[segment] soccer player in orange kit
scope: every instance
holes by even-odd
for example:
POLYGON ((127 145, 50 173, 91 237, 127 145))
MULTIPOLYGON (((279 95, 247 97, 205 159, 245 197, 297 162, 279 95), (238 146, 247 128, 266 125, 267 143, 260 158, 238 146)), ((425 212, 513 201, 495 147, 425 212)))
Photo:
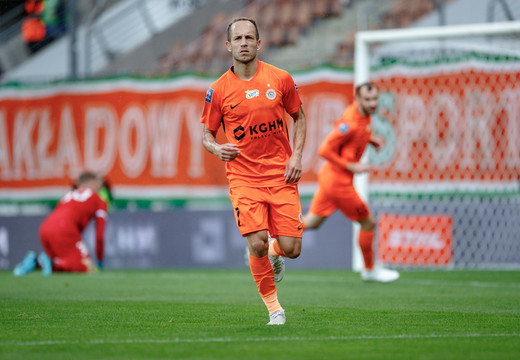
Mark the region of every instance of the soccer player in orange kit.
POLYGON ((36 254, 32 251, 27 254, 21 263, 16 266, 13 272, 15 276, 24 275, 33 270, 39 265, 43 275, 50 275, 54 272, 92 272, 95 267, 87 248, 81 237, 83 231, 93 217, 96 223, 96 253, 99 267, 103 268, 104 232, 107 216, 107 204, 97 193, 104 185, 103 179, 93 172, 83 172, 78 178, 75 188, 63 196, 54 210, 42 222, 39 233, 41 243, 45 251, 36 258, 36 254))
POLYGON ((226 45, 233 58, 233 66, 216 81, 207 91, 201 123, 203 123, 203 147, 226 163, 226 173, 230 186, 229 195, 233 206, 238 229, 248 242, 250 270, 257 285, 259 293, 269 312, 270 320, 267 325, 284 325, 286 320, 285 313, 278 300, 275 282, 282 279, 285 269, 283 257, 294 258, 299 256, 301 249, 303 221, 297 185, 302 173, 302 155, 306 132, 306 120, 296 86, 288 72, 258 60, 257 55, 261 42, 256 22, 249 18, 235 18, 228 24, 226 45), (294 119, 294 136, 292 150, 286 120, 286 112, 294 119), (216 139, 217 133, 222 124, 228 143, 219 144, 216 139), (271 243, 268 239, 268 232, 275 239, 271 243))
POLYGON ((354 174, 370 171, 370 165, 360 161, 367 145, 372 144, 378 151, 384 144, 384 139, 372 133, 371 115, 376 112, 378 104, 378 87, 372 83, 363 83, 356 88, 357 101, 347 107, 342 117, 336 121, 333 131, 329 134, 319 149, 319 156, 327 160, 319 172, 318 177, 319 187, 312 200, 309 211, 304 217, 304 229, 316 229, 323 223, 325 219, 338 209, 351 220, 359 222, 361 226, 358 240, 364 261, 364 268, 361 272, 361 278, 365 281, 390 282, 399 279, 398 271, 383 268, 374 264, 373 244, 375 223, 368 206, 359 196, 353 184, 354 174))

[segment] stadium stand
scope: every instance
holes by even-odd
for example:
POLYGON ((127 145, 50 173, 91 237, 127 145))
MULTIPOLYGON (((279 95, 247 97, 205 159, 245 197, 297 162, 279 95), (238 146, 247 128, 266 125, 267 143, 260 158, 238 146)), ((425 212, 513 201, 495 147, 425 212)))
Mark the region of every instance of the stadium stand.
MULTIPOLYGON (((378 0, 227 0, 223 1, 199 1, 195 11, 163 30, 154 33, 141 45, 127 51, 116 50, 113 43, 121 47, 123 42, 114 40, 116 35, 126 33, 124 25, 109 21, 110 31, 102 34, 98 30, 99 26, 92 27, 94 46, 91 50, 91 64, 101 63, 98 58, 104 58, 103 65, 97 65, 85 72, 85 76, 108 76, 118 74, 135 74, 155 76, 163 76, 173 73, 190 71, 209 74, 219 74, 229 66, 229 55, 225 47, 225 28, 230 19, 236 16, 249 16, 258 19, 263 45, 261 56, 264 60, 291 70, 329 63, 340 66, 352 66, 354 33, 359 29, 400 27, 410 23, 434 8, 432 0, 409 1, 405 0, 382 1, 378 0)), ((3 44, 0 48, 0 63, 6 72, 29 57, 29 51, 22 49, 19 57, 2 61, 2 58, 15 57, 17 52, 3 44)), ((80 23, 92 21, 94 9, 80 2, 80 23)), ((119 1, 105 2, 104 13, 113 8, 119 1)), ((101 19, 102 12, 94 16, 101 19)))
POLYGON ((359 30, 397 28, 410 21, 415 21, 428 12, 435 11, 432 0, 418 0, 413 7, 405 0, 384 1, 378 0, 353 0, 347 1, 330 2, 325 7, 321 1, 313 3, 314 20, 312 26, 303 31, 302 35, 296 46, 279 49, 275 49, 267 54, 267 61, 279 66, 288 63, 300 69, 327 63, 337 66, 352 66, 353 61, 355 33, 359 30), (322 21, 323 19, 315 16, 324 16, 326 21, 322 21), (405 14, 403 9, 410 12, 405 14))
POLYGON ((149 74, 155 75, 181 71, 193 71, 213 74, 221 72, 226 69, 229 63, 228 55, 223 46, 214 47, 216 43, 225 41, 223 30, 230 19, 236 16, 245 14, 258 19, 263 44, 262 57, 272 63, 292 69, 304 68, 322 63, 331 63, 337 66, 351 66, 353 61, 355 31, 362 29, 376 29, 405 27, 430 12, 435 11, 435 3, 430 0, 411 1, 407 0, 382 1, 374 0, 354 0, 350 1, 330 0, 304 1, 288 0, 265 0, 263 1, 248 1, 243 11, 237 11, 227 15, 220 13, 216 14, 200 38, 195 41, 201 46, 191 45, 184 47, 182 56, 177 55, 181 47, 181 41, 172 45, 170 54, 164 54, 153 64, 149 74), (373 18, 365 20, 364 26, 357 15, 362 8, 373 18), (315 43, 323 42, 324 37, 327 44, 319 44, 317 48, 312 49, 309 45, 311 41, 315 43), (320 38, 319 28, 324 28, 327 35, 320 38), (318 39, 312 39, 308 34, 313 32, 318 34, 318 39), (329 46, 329 50, 323 51, 322 46, 329 46))
MULTIPOLYGON (((34 3, 29 1, 5 1, 0 4, 0 67, 6 73, 30 58, 35 53, 57 40, 66 33, 66 0, 40 0, 34 3), (40 39, 35 38, 34 25, 39 23, 42 27, 43 33, 40 34, 40 39), (35 41, 28 41, 27 35, 35 41)), ((77 17, 80 23, 85 22, 94 9, 94 2, 81 0, 76 2, 77 17)), ((104 0, 105 9, 112 6, 122 0, 104 0)))
POLYGON ((332 17, 339 17, 345 5, 341 0, 265 0, 261 1, 248 1, 243 9, 225 14, 221 12, 214 15, 199 38, 195 40, 197 45, 188 45, 183 48, 182 57, 177 54, 181 48, 182 40, 172 45, 169 53, 163 54, 152 66, 149 74, 156 75, 172 72, 185 71, 189 70, 206 73, 218 73, 226 69, 229 63, 229 56, 223 45, 225 38, 225 28, 230 19, 237 16, 249 16, 258 20, 261 36, 264 57, 272 49, 296 45, 299 39, 309 28, 312 24, 324 19, 332 17), (215 48, 219 41, 222 45, 215 48))
MULTIPOLYGON (((232 0, 204 1, 191 1, 196 9, 165 28, 151 30, 138 46, 121 49, 125 43, 120 37, 130 32, 128 23, 112 21, 114 15, 102 23, 111 28, 108 32, 103 26, 91 26, 93 43, 89 60, 86 54, 80 54, 83 63, 89 63, 91 68, 83 72, 82 77, 128 74, 162 76, 182 72, 194 72, 214 75, 223 72, 229 65, 229 55, 225 47, 225 28, 230 19, 236 16, 249 16, 258 19, 262 41, 261 58, 274 65, 291 70, 303 69, 323 64, 332 64, 338 66, 352 66, 355 34, 358 30, 399 28, 408 26, 436 12, 440 14, 440 6, 461 0, 232 0)), ((30 74, 26 69, 10 77, 13 69, 33 58, 20 37, 24 6, 12 9, 1 15, 0 38, 0 68, 5 78, 18 80, 19 73, 30 74)), ((149 2, 133 2, 129 0, 107 0, 103 1, 77 1, 80 24, 102 18, 119 4, 127 3, 129 9, 149 2), (102 12, 92 6, 103 2, 102 12)), ((512 20, 520 10, 519 2, 487 0, 487 22, 501 19, 512 20)), ((169 1, 172 5, 190 1, 169 1)), ((430 26, 439 25, 442 21, 438 20, 430 26)), ((79 53, 85 49, 80 45, 79 53)), ((125 36, 132 39, 137 36, 125 36)))
MULTIPOLYGON (((168 34, 164 30, 169 26, 190 13, 206 0, 157 0, 149 1, 121 0, 82 0, 66 3, 75 8, 76 18, 74 32, 70 28, 66 35, 49 44, 35 54, 29 54, 22 39, 20 29, 13 31, 13 42, 0 43, 0 61, 5 62, 7 70, 2 77, 1 82, 38 82, 69 78, 75 78, 110 75, 126 73, 135 73, 137 68, 143 74, 147 72, 139 68, 135 64, 145 64, 142 68, 149 68, 151 61, 146 56, 151 53, 154 62, 160 53, 157 48, 141 50, 140 56, 136 56, 135 49, 152 38, 152 42, 162 52, 173 39, 160 43, 161 34, 168 34), (76 54, 76 70, 67 59, 72 53, 76 54), (13 47, 20 52, 20 56, 14 57, 13 47), (135 66, 131 67, 122 66, 126 62, 135 66), (120 61, 126 57, 126 61, 120 61)), ((184 37, 185 32, 178 33, 184 37)))
MULTIPOLYGON (((405 28, 411 25, 411 24, 427 14, 435 10, 435 2, 430 0, 399 0, 394 2, 389 7, 380 9, 374 22, 367 27, 372 30, 379 29, 405 28)), ((357 27, 350 30, 338 44, 334 55, 331 59, 331 63, 337 66, 353 66, 354 54, 355 34, 358 29, 357 27)), ((446 3, 452 0, 441 0, 446 3)))

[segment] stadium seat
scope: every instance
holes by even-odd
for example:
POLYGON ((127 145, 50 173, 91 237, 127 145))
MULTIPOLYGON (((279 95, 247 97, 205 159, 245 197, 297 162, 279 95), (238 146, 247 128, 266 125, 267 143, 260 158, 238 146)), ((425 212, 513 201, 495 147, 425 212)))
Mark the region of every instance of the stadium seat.
POLYGON ((299 3, 298 7, 298 11, 295 12, 295 19, 296 23, 300 28, 304 30, 305 29, 311 24, 313 16, 312 9, 311 1, 309 0, 303 0, 299 3))
POLYGON ((296 9, 291 0, 281 0, 279 4, 278 5, 278 20, 284 27, 287 26, 293 22, 293 14, 297 13, 296 9))
POLYGON ((284 31, 285 37, 284 35, 283 45, 292 45, 296 44, 299 38, 300 33, 300 29, 298 25, 296 23, 292 23, 287 25, 286 24, 284 31))
POLYGON ((267 36, 269 39, 269 45, 277 47, 278 46, 282 46, 284 43, 285 30, 283 26, 280 24, 273 24, 267 36))
POLYGON ((327 0, 317 0, 313 1, 313 14, 314 18, 322 19, 326 17, 327 11, 327 0))

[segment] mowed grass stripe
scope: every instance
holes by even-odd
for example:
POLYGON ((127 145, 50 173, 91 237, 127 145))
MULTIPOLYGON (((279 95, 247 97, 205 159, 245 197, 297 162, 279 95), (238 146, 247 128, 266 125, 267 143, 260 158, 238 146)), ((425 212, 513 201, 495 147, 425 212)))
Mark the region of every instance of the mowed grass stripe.
POLYGON ((396 339, 422 339, 445 338, 468 338, 491 337, 520 337, 520 334, 515 333, 507 334, 479 334, 471 333, 469 334, 428 334, 424 335, 416 334, 408 334, 386 335, 377 336, 371 335, 347 336, 308 337, 275 337, 253 338, 214 338, 184 339, 180 338, 170 339, 131 339, 109 340, 96 339, 85 341, 43 341, 27 342, 5 343, 0 343, 0 347, 15 346, 36 346, 59 345, 96 344, 122 344, 155 343, 159 344, 180 343, 206 343, 211 342, 220 343, 245 342, 298 341, 333 341, 338 340, 342 341, 355 340, 373 340, 396 339))
MULTIPOLYGON (((417 280, 401 279, 399 282, 412 285, 437 286, 453 286, 458 287, 462 286, 475 287, 503 287, 520 288, 520 282, 503 282, 475 281, 471 280, 465 281, 447 281, 425 280, 417 280)), ((315 276, 301 273, 303 270, 293 270, 287 274, 290 281, 314 282, 321 283, 325 282, 342 283, 359 283, 359 274, 348 271, 345 271, 345 276, 315 276)), ((209 280, 217 275, 205 273, 166 272, 161 274, 147 273, 141 273, 134 275, 145 278, 148 277, 155 279, 159 278, 163 279, 180 280, 209 280)), ((123 273, 112 272, 100 275, 98 278, 110 281, 114 279, 122 279, 132 277, 130 273, 123 273)), ((238 270, 232 270, 233 272, 225 275, 227 280, 243 280, 250 281, 249 274, 235 273, 238 270)), ((217 270, 216 274, 220 273, 228 270, 217 270)), ((414 271, 414 273, 421 273, 421 271, 414 271)))

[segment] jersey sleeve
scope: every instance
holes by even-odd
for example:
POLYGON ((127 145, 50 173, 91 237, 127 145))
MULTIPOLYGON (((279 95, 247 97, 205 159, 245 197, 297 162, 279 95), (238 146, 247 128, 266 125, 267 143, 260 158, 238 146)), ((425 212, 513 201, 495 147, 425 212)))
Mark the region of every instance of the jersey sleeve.
POLYGON ((98 207, 95 213, 96 240, 96 254, 98 261, 103 261, 104 257, 104 233, 107 219, 108 215, 107 210, 107 205, 102 199, 98 197, 98 207))
POLYGON ((349 137, 349 128, 346 122, 339 122, 335 127, 333 131, 328 135, 318 151, 319 156, 339 167, 346 170, 348 164, 348 160, 340 156, 342 146, 348 143, 349 137))
POLYGON ((215 84, 213 84, 212 87, 208 88, 205 99, 203 113, 200 122, 204 124, 209 130, 213 131, 217 131, 221 125, 222 115, 218 91, 215 91, 215 84))
POLYGON ((298 112, 302 103, 298 91, 298 89, 292 77, 288 72, 283 72, 284 75, 282 79, 284 86, 284 93, 283 100, 284 106, 288 114, 293 114, 298 112))

